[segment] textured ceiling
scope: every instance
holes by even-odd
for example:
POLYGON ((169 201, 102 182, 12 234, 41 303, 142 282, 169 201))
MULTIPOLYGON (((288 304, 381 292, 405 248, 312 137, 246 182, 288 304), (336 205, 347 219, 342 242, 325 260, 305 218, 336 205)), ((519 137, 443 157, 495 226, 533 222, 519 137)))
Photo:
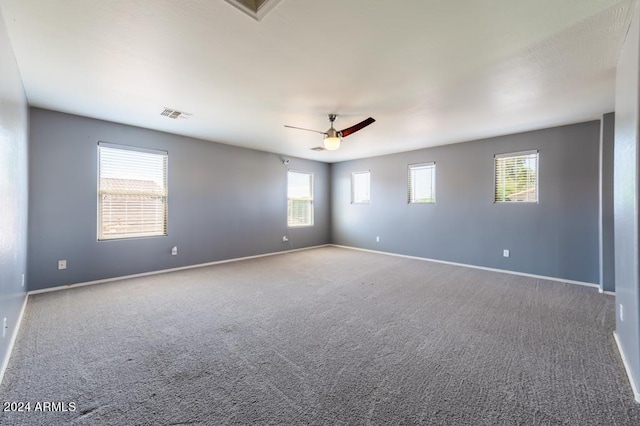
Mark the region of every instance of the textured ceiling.
POLYGON ((615 66, 628 27, 633 0, 402 0, 283 0, 259 22, 222 0, 0 0, 0 5, 31 105, 246 147, 329 162, 385 154, 595 119, 614 108, 615 66), (284 128, 284 124, 321 130, 328 129, 327 113, 337 113, 336 128, 345 128, 371 115, 377 122, 344 140, 340 151, 316 152, 309 149, 321 144, 322 135, 284 128), (160 115, 165 107, 193 114, 189 119, 170 119, 160 115))

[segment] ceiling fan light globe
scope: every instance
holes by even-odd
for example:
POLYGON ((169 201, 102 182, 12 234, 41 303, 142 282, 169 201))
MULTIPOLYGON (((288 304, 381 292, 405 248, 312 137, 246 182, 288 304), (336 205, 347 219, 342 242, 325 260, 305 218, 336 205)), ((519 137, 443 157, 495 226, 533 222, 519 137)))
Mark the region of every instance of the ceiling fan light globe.
POLYGON ((339 149, 341 141, 339 137, 335 137, 329 136, 324 138, 324 146, 326 150, 335 150, 339 149))

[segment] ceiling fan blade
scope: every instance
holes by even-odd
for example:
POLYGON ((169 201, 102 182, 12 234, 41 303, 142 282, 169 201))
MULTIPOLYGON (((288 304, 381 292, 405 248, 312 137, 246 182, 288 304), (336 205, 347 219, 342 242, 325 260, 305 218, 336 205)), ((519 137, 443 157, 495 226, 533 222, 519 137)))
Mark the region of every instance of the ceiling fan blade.
POLYGON ((338 132, 339 136, 345 137, 353 133, 358 131, 367 126, 371 124, 376 120, 371 117, 370 117, 353 126, 347 128, 338 132))
POLYGON ((301 130, 308 131, 309 131, 326 135, 326 132, 309 129, 292 126, 286 125, 284 125, 284 127, 301 130))

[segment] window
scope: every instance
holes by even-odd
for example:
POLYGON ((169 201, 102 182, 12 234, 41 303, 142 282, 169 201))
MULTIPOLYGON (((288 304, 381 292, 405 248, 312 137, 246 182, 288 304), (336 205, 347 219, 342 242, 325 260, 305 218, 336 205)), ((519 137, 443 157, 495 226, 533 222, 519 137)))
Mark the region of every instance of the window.
POLYGON ((421 164, 409 165, 408 170, 408 203, 435 203, 435 163, 431 162, 421 164))
POLYGON ((167 168, 168 156, 166 152, 141 149, 112 144, 98 143, 99 172, 98 189, 98 240, 167 235, 167 168))
POLYGON ((352 172, 352 203, 357 204, 366 203, 370 202, 370 171, 365 171, 363 172, 352 172))
POLYGON ((306 172, 288 171, 288 195, 287 218, 289 227, 312 226, 314 221, 313 206, 313 174, 306 172))
POLYGON ((499 203, 508 202, 538 203, 538 150, 516 153, 495 155, 495 182, 494 201, 499 203))

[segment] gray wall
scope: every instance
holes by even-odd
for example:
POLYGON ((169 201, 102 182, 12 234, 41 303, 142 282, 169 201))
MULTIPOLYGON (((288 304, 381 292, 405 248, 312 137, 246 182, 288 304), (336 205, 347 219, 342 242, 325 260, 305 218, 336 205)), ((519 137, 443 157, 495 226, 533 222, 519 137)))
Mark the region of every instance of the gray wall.
POLYGON ((601 214, 601 273, 600 282, 602 290, 613 292, 615 291, 615 256, 614 233, 614 206, 613 197, 614 185, 613 181, 614 169, 614 141, 615 113, 603 114, 601 125, 600 166, 600 190, 601 198, 600 202, 601 214))
POLYGON ((639 193, 638 170, 638 142, 640 109, 639 102, 640 4, 636 4, 631 26, 619 58, 616 80, 616 104, 614 161, 615 165, 614 180, 615 267, 616 289, 616 331, 633 379, 637 385, 640 384, 640 333, 639 314, 640 306, 639 258, 638 199, 639 193), (623 306, 624 320, 620 316, 620 307, 623 306))
POLYGON ((590 283, 599 283, 599 177, 598 170, 600 121, 579 124, 519 134, 334 164, 332 175, 332 239, 336 244, 541 275, 590 283), (539 204, 493 204, 494 154, 539 149, 539 204), (429 162, 436 162, 436 204, 407 204, 407 164, 429 162), (355 205, 350 204, 350 172, 371 170, 371 204, 355 205), (503 258, 503 249, 509 249, 511 257, 503 258))
POLYGON ((0 365, 4 365, 8 356, 9 343, 13 334, 25 296, 25 289, 22 285, 22 277, 26 270, 27 236, 27 223, 28 135, 28 115, 27 104, 20 75, 7 34, 3 18, 0 13, 0 197, 0 330, 4 318, 7 318, 8 329, 5 338, 0 337, 0 365))
POLYGON ((330 168, 328 164, 293 158, 286 167, 279 155, 235 147, 36 108, 31 108, 30 166, 29 271, 28 289, 32 290, 260 254, 329 243, 330 231, 330 168), (98 141, 109 142, 168 151, 168 236, 125 240, 96 241, 97 145, 98 141), (288 229, 286 217, 286 168, 315 172, 315 227, 288 229), (56 264, 59 259, 67 259, 67 270, 58 271, 56 264), (171 246, 178 246, 178 256, 170 256, 171 246), (289 237, 289 243, 281 242, 284 235, 289 237))

